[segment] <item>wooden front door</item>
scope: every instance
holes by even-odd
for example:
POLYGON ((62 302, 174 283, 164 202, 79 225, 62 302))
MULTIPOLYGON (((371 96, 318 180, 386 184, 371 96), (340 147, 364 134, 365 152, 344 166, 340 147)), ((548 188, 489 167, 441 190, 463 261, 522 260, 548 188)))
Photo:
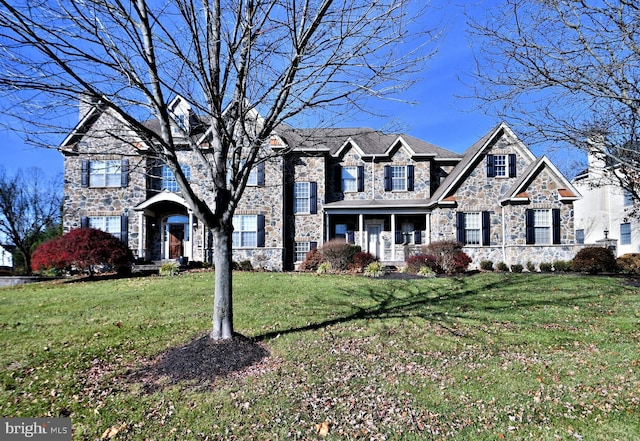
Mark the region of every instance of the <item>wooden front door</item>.
POLYGON ((169 259, 176 259, 184 255, 183 243, 184 237, 184 224, 171 224, 169 227, 169 259))

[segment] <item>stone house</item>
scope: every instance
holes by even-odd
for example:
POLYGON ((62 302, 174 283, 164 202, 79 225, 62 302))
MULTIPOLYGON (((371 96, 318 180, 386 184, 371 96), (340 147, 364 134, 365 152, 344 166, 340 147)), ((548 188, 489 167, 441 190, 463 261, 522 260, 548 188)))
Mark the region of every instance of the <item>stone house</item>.
MULTIPOLYGON (((573 258, 574 250, 573 202, 581 196, 547 157, 536 158, 505 124, 500 124, 460 155, 408 135, 382 133, 368 128, 298 129, 283 126, 274 132, 264 149, 284 152, 256 165, 234 216, 233 257, 235 261, 251 260, 253 267, 269 270, 295 270, 309 250, 337 237, 358 245, 385 263, 401 265, 406 255, 433 241, 459 240, 476 265, 483 259, 513 263, 539 262, 573 258)), ((91 225, 119 236, 140 259, 155 261, 183 258, 198 261, 211 261, 213 252, 209 231, 194 216, 180 193, 170 170, 156 160, 119 117, 98 107, 81 107, 79 123, 60 146, 65 160, 64 231, 91 225)), ((178 97, 169 105, 177 123, 189 128, 191 137, 207 149, 206 131, 185 101, 178 97)), ((206 195, 207 181, 186 147, 177 153, 183 170, 196 192, 206 195)), ((153 120, 146 124, 153 131, 153 120)))

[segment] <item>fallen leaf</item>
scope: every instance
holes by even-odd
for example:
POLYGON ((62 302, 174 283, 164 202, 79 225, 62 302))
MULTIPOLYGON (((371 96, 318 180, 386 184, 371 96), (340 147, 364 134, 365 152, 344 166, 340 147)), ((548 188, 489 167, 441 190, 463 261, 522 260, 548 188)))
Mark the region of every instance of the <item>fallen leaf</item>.
POLYGON ((316 425, 317 433, 322 436, 327 436, 329 432, 329 423, 326 421, 322 422, 324 423, 318 424, 316 425))

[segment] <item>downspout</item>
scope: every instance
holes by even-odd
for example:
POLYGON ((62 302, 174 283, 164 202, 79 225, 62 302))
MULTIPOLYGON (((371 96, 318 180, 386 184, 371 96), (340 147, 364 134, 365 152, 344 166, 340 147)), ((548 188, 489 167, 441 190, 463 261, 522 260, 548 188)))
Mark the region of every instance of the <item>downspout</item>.
POLYGON ((510 264, 507 262, 506 253, 506 232, 507 230, 506 225, 505 206, 501 204, 502 224, 502 250, 503 260, 506 264, 510 264))

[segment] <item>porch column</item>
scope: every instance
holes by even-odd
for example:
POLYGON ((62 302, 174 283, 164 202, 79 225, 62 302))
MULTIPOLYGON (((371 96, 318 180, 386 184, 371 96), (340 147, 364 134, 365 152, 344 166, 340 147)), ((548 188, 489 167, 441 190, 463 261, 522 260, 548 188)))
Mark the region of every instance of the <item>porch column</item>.
POLYGON ((188 228, 189 230, 189 244, 188 257, 191 262, 193 259, 194 241, 195 243, 194 232, 194 227, 193 229, 194 219, 193 212, 192 210, 188 210, 188 214, 189 224, 188 228))
POLYGON ((365 240, 363 214, 359 214, 358 216, 358 220, 359 226, 358 225, 360 236, 359 241, 360 239, 360 246, 363 251, 366 249, 365 246, 365 240))
POLYGON ((145 245, 146 235, 144 219, 144 212, 139 210, 138 215, 138 257, 141 258, 146 259, 145 245))
POLYGON ((396 245, 395 241, 396 227, 396 218, 395 213, 392 213, 391 216, 391 261, 395 261, 396 259, 396 245))
MULTIPOLYGON (((324 228, 325 235, 324 241, 328 243, 330 236, 331 232, 330 231, 329 218, 329 214, 325 212, 324 221, 324 228)), ((319 247, 323 246, 321 245, 323 244, 318 244, 319 247)), ((320 234, 320 237, 322 237, 322 234, 320 234)))
POLYGON ((427 244, 427 245, 431 243, 431 224, 430 219, 432 214, 428 213, 425 216, 425 229, 426 227, 425 234, 425 244, 427 244))

